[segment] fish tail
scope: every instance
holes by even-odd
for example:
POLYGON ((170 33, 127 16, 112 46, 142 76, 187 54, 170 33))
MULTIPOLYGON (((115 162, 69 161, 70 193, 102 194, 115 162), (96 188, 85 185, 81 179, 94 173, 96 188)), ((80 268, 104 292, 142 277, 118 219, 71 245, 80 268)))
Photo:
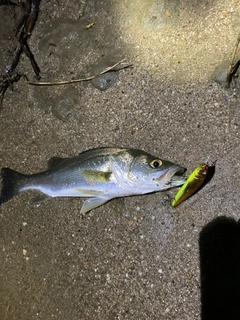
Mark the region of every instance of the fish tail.
POLYGON ((0 201, 0 205, 8 201, 16 195, 20 193, 21 191, 20 189, 23 184, 24 179, 25 181, 26 176, 11 169, 7 168, 2 168, 1 173, 1 186, 0 201))

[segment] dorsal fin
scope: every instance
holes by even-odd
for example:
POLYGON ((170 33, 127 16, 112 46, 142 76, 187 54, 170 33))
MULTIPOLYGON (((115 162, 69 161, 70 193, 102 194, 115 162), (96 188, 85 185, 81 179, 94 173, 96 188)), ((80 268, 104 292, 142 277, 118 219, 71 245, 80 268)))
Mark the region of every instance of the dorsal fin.
POLYGON ((108 147, 95 147, 97 148, 88 149, 90 150, 85 150, 79 153, 79 155, 86 154, 91 152, 92 154, 93 151, 97 152, 95 151, 100 151, 104 149, 108 149, 108 147))
POLYGON ((68 158, 55 157, 51 158, 48 162, 48 168, 50 169, 61 163, 63 161, 67 159, 68 158))

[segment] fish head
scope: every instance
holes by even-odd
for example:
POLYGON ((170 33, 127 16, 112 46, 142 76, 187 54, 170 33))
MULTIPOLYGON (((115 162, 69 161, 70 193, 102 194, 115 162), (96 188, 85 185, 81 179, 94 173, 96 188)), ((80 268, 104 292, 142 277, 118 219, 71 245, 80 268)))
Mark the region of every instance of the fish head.
POLYGON ((159 191, 183 185, 186 179, 187 178, 182 175, 186 172, 186 168, 168 161, 155 157, 144 152, 135 156, 129 168, 128 178, 130 179, 131 185, 135 185, 139 190, 139 192, 144 193, 159 191))

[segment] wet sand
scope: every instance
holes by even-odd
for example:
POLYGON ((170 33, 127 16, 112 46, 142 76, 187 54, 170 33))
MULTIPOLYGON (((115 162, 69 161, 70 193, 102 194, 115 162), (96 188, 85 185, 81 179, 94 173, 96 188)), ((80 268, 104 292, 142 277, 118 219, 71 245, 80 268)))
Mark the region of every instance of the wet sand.
MULTIPOLYGON (((0 166, 11 168, 24 173, 35 173, 46 169, 48 160, 53 157, 69 157, 91 148, 103 146, 138 148, 187 167, 189 173, 203 161, 216 162, 214 177, 203 189, 174 210, 169 201, 177 193, 176 189, 154 194, 115 199, 83 216, 79 213, 83 199, 53 199, 35 208, 30 201, 38 192, 26 191, 0 207, 0 213, 0 298, 0 319, 70 319, 226 319, 227 311, 232 310, 231 319, 240 317, 236 301, 240 299, 239 286, 239 247, 238 225, 240 202, 239 198, 240 180, 239 108, 240 86, 236 77, 229 90, 214 80, 216 68, 220 67, 217 78, 224 79, 227 69, 220 66, 227 65, 240 29, 240 10, 239 1, 177 1, 149 1, 147 6, 144 1, 84 1, 42 1, 38 20, 29 42, 30 47, 41 70, 42 81, 68 80, 91 76, 99 65, 103 69, 125 58, 133 66, 111 74, 116 78, 104 78, 100 80, 111 86, 104 92, 88 81, 69 85, 40 87, 27 85, 22 79, 6 92, 0 116, 0 166), (84 28, 92 22, 96 23, 89 29, 84 28)), ((11 7, 0 5, 0 38, 1 74, 11 59, 8 52, 13 51, 17 43, 14 37, 14 14, 11 7)), ((17 71, 24 73, 34 81, 34 73, 27 57, 22 55, 17 71)))

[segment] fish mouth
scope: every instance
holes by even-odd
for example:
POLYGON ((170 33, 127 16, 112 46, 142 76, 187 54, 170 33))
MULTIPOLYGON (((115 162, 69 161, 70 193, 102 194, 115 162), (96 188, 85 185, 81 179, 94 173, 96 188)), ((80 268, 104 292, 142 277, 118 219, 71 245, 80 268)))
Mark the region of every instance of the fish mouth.
POLYGON ((187 177, 183 176, 187 169, 183 167, 177 165, 169 169, 166 173, 165 177, 166 181, 166 185, 173 187, 181 185, 183 185, 186 180, 187 177))
POLYGON ((173 180, 184 179, 182 178, 186 179, 186 177, 183 177, 183 175, 186 171, 187 169, 183 167, 179 166, 176 167, 171 170, 169 170, 168 174, 172 175, 171 176, 170 179, 173 180))
POLYGON ((154 179, 157 183, 158 190, 162 190, 171 188, 183 185, 188 177, 184 176, 183 176, 187 169, 179 165, 175 165, 173 164, 167 168, 163 169, 159 174, 158 172, 158 176, 153 177, 152 181, 154 179))

